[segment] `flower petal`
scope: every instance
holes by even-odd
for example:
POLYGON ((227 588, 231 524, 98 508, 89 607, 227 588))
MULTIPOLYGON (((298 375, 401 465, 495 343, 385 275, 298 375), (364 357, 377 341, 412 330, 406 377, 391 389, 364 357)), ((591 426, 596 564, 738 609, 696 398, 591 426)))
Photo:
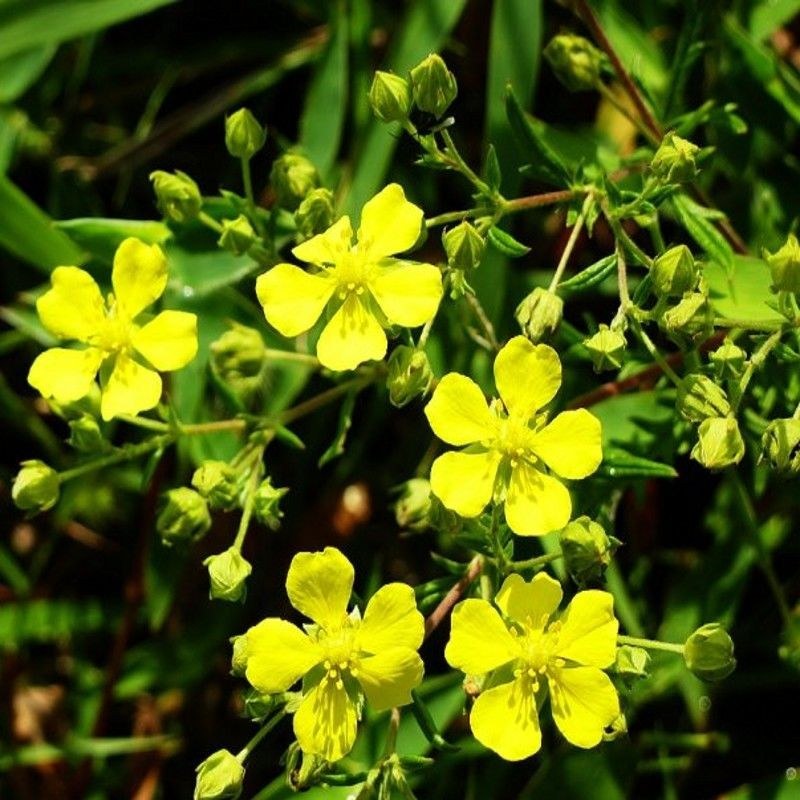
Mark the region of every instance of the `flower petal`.
POLYGON ((178 370, 187 364, 195 357, 198 348, 197 329, 197 318, 195 314, 181 311, 163 311, 141 328, 134 331, 132 337, 133 347, 147 359, 152 366, 161 371, 178 370))
POLYGON ((369 284, 369 289, 389 321, 394 324, 410 327, 423 325, 434 317, 442 296, 442 280, 440 270, 433 265, 392 259, 388 259, 379 266, 376 274, 369 284))
POLYGON ((350 249, 353 236, 352 228, 349 217, 345 216, 339 219, 325 231, 293 248, 292 253, 297 259, 309 263, 320 265, 337 263, 350 249))
POLYGON ((619 698, 610 678, 596 667, 575 667, 547 670, 553 718, 557 726, 566 739, 575 746, 586 748, 594 747, 602 740, 603 732, 620 714, 619 698))
POLYGON ((556 651, 557 656, 585 665, 603 668, 610 666, 615 661, 618 629, 619 625, 613 610, 613 597, 610 593, 599 590, 585 590, 577 593, 570 603, 561 619, 561 624, 556 651))
POLYGON ((286 691, 297 681, 324 658, 324 654, 320 647, 295 625, 278 618, 268 618, 249 629, 246 634, 247 650, 246 675, 248 681, 261 692, 271 694, 286 691))
POLYGON ((355 741, 357 730, 357 718, 356 707, 344 687, 338 688, 335 681, 324 678, 321 682, 305 695, 294 717, 293 726, 294 732, 301 749, 306 753, 320 756, 331 762, 339 760, 351 750, 355 741))
POLYGON ((424 639, 424 618, 417 608, 414 591, 411 587, 403 583, 391 583, 382 587, 372 596, 367 604, 362 623, 358 633, 358 641, 360 649, 369 653, 378 653, 394 647, 404 647, 414 650, 418 649, 424 639))
POLYGON ((357 678, 374 710, 379 711, 412 703, 411 691, 421 683, 424 672, 424 666, 421 658, 414 650, 404 647, 393 647, 370 657, 361 659, 358 666, 357 678))
POLYGON ((310 274, 296 266, 289 264, 279 264, 257 278, 256 283, 256 294, 263 308, 266 320, 284 336, 289 337, 296 336, 310 329, 320 317, 334 290, 334 284, 324 276, 310 274))
POLYGON ((563 594, 560 583, 541 571, 528 583, 520 574, 511 574, 506 578, 495 599, 495 603, 506 616, 531 629, 543 629, 560 604, 563 594))
POLYGON ((91 389, 98 370, 104 358, 104 352, 92 347, 81 350, 74 350, 62 348, 52 348, 41 353, 34 361, 30 368, 28 375, 28 383, 39 391, 43 397, 55 399, 58 403, 71 403, 87 395, 91 389))
POLYGON ((516 534, 526 536, 539 536, 564 527, 569 520, 572 508, 569 492, 561 482, 554 478, 521 461, 513 468, 505 503, 505 514, 507 523, 516 534))
POLYGON ((431 471, 431 488, 433 492, 446 507, 463 517, 471 518, 479 515, 492 498, 497 472, 502 456, 499 452, 492 450, 475 453, 457 452, 448 452, 440 456, 434 461, 431 471))
POLYGON ((61 338, 87 341, 105 322, 105 307, 99 287, 90 274, 80 268, 69 266, 62 266, 54 269, 51 275, 52 288, 43 294, 36 302, 37 311, 43 325, 55 335, 61 338))
POLYGON ((542 740, 536 704, 536 697, 529 679, 519 678, 511 682, 500 685, 482 692, 475 702, 470 715, 470 725, 476 739, 508 761, 518 761, 534 755, 540 749, 542 740))
POLYGON ((549 468, 566 479, 580 479, 592 474, 598 467, 602 459, 601 426, 599 419, 585 409, 578 409, 558 414, 546 427, 534 434, 530 445, 533 452, 545 462, 549 468))
POLYGON ((128 319, 132 319, 161 296, 167 284, 167 261, 163 251, 157 244, 149 245, 142 241, 132 237, 124 240, 118 247, 114 257, 112 272, 112 282, 116 300, 128 319))
POLYGON ((356 295, 350 293, 343 304, 324 328, 317 343, 317 355, 322 365, 333 370, 345 370, 354 369, 360 364, 370 360, 380 360, 385 356, 387 345, 386 335, 374 315, 367 309, 356 295))
POLYGON ((288 597, 293 607, 328 631, 338 630, 346 618, 348 602, 352 592, 354 577, 354 570, 352 564, 337 548, 327 547, 322 552, 298 552, 291 561, 287 576, 286 585, 288 597))
POLYGON ((555 349, 543 344, 534 345, 522 335, 511 339, 499 352, 494 363, 494 376, 498 392, 509 413, 528 419, 552 400, 561 385, 561 364, 555 349))
POLYGON ((474 381, 467 377, 458 373, 449 373, 442 378, 424 410, 433 431, 441 440, 453 445, 466 445, 489 438, 495 434, 496 419, 490 410, 482 391, 474 381))
POLYGON ((357 237, 359 250, 371 261, 377 261, 385 257, 406 251, 415 244, 420 234, 424 215, 422 209, 407 200, 402 187, 395 182, 387 186, 365 204, 362 210, 360 226, 357 237))
POLYGON ((470 675, 481 675, 497 668, 519 657, 520 653, 519 644, 509 631, 496 609, 485 600, 472 598, 461 602, 455 608, 452 613, 450 638, 445 649, 445 659, 452 666, 470 675))
POLYGON ((101 405, 101 416, 107 421, 118 415, 135 415, 156 406, 161 396, 162 382, 158 373, 139 364, 128 356, 123 354, 118 356, 107 384, 102 388, 101 405))

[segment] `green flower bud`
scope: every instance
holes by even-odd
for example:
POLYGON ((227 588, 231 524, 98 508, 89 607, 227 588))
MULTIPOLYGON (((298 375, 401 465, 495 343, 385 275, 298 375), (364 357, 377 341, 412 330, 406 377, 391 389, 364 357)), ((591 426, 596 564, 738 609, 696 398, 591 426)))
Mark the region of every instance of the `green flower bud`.
POLYGON ((230 510, 237 505, 239 496, 238 474, 227 462, 216 460, 206 460, 195 470, 191 481, 192 485, 206 500, 212 509, 230 510))
POLYGON ((12 487, 12 500, 19 509, 36 513, 47 510, 54 506, 58 500, 60 492, 60 481, 58 473, 48 465, 39 460, 28 460, 21 463, 22 468, 15 477, 12 487))
POLYGON ((698 428, 698 440, 691 452, 691 457, 709 469, 719 469, 736 464, 743 458, 745 451, 745 445, 740 433, 736 419, 731 417, 722 417, 705 419, 698 428))
POLYGON ((747 355, 745 351, 729 340, 726 339, 720 347, 710 353, 709 357, 714 369, 715 374, 718 379, 737 379, 741 377, 747 355))
POLYGON ((659 181, 666 183, 683 183, 691 180, 699 173, 695 161, 700 148, 687 140, 680 137, 674 133, 667 133, 651 161, 650 167, 653 174, 659 181))
POLYGON ((800 244, 795 234, 789 234, 786 243, 772 255, 765 250, 764 256, 770 270, 773 289, 777 291, 788 291, 796 294, 800 292, 800 244))
POLYGON ((297 241, 302 242, 326 230, 333 224, 335 216, 334 199, 333 194, 329 189, 319 188, 311 191, 303 200, 295 213, 295 221, 297 228, 297 241))
POLYGON ((567 570, 575 582, 580 586, 595 583, 601 580, 619 543, 616 539, 608 537, 602 526, 585 515, 569 523, 562 531, 560 535, 561 548, 567 570))
POLYGON ((174 174, 163 171, 154 171, 149 176, 154 188, 158 208, 164 216, 178 223, 186 222, 197 216, 202 206, 202 198, 198 185, 188 175, 178 170, 174 174))
POLYGON ((266 364, 266 348, 260 333, 255 329, 233 322, 232 327, 210 345, 210 364, 213 374, 221 381, 227 385, 238 395, 244 399, 248 398, 261 388, 266 364))
POLYGON ((245 770, 237 758, 228 751, 223 749, 212 754, 195 769, 197 774, 193 800, 236 800, 240 795, 242 790, 245 770))
POLYGON ((458 225, 444 232, 442 236, 443 245, 447 256, 448 264, 451 268, 464 271, 468 271, 479 266, 485 249, 485 240, 471 223, 464 221, 458 225))
POLYGON ((450 285, 450 299, 456 300, 468 294, 473 292, 473 291, 466 279, 465 273, 461 270, 451 270, 448 274, 450 285))
POLYGON ((800 419, 787 418, 773 420, 768 425, 762 437, 762 459, 767 460, 773 469, 784 472, 800 473, 800 419))
POLYGON ((221 553, 206 558, 203 563, 208 568, 210 581, 210 599, 219 599, 234 602, 244 599, 246 592, 246 580, 252 571, 252 567, 234 546, 221 553))
POLYGON ((247 635, 243 635, 235 636, 230 639, 232 646, 231 674, 238 677, 244 677, 245 675, 249 653, 247 635))
POLYGON ((563 314, 563 301, 556 294, 541 287, 537 287, 520 303, 515 312, 515 317, 525 335, 534 343, 538 343, 551 337, 556 331, 561 321, 563 314))
POLYGON ((90 414, 83 414, 79 417, 69 421, 70 436, 67 441, 74 448, 82 453, 98 454, 108 450, 112 447, 103 434, 96 418, 90 414))
POLYGON ((685 245, 678 245, 667 250, 656 258, 650 271, 650 275, 654 291, 660 296, 681 296, 694 288, 697 280, 697 272, 695 262, 691 252, 685 245))
POLYGON ((211 528, 211 519, 206 500, 197 492, 187 487, 180 487, 166 492, 162 498, 162 506, 156 521, 156 528, 165 545, 170 545, 180 542, 190 542, 201 538, 211 528))
POLYGON ((411 91, 408 81, 400 76, 385 71, 376 71, 368 95, 370 105, 376 117, 384 122, 404 121, 408 116, 411 109, 411 91))
POLYGON ((713 331, 713 317, 706 293, 701 291, 686 293, 678 304, 664 313, 660 321, 661 327, 672 336, 681 340, 686 339, 691 342, 705 340, 713 331))
POLYGON ((316 168, 310 160, 300 154, 288 152, 281 156, 273 162, 270 177, 270 181, 277 196, 278 205, 292 211, 296 210, 302 201, 313 190, 320 186, 320 178, 316 168))
POLYGON ((409 530, 415 532, 421 532, 427 530, 430 526, 430 515, 432 501, 430 483, 426 478, 414 478, 407 481, 400 486, 400 495, 394 505, 395 518, 399 527, 404 530, 409 530))
POLYGON ((574 34, 559 34, 552 39, 544 49, 543 54, 561 83, 570 91, 584 91, 594 89, 600 81, 601 68, 604 55, 585 38, 574 34))
POLYGON ((696 677, 709 682, 722 680, 731 674, 737 665, 734 656, 734 645, 730 636, 719 623, 710 623, 702 626, 689 636, 684 645, 684 659, 687 667, 696 677))
POLYGON ((272 530, 278 530, 283 514, 279 507, 279 501, 289 492, 288 488, 279 488, 272 486, 271 479, 267 478, 260 483, 255 492, 253 513, 257 520, 272 530))
POLYGON ((386 385, 389 391, 391 403, 398 408, 406 405, 415 398, 425 396, 429 391, 434 378, 426 353, 422 350, 410 346, 400 345, 394 349, 388 360, 386 385))
POLYGON ((222 232, 218 239, 218 245, 222 248, 236 255, 242 255, 246 253, 254 243, 256 238, 256 234, 247 218, 243 215, 240 215, 234 219, 222 219, 222 232))
POLYGON ((241 108, 225 119, 225 143, 230 155, 236 158, 249 160, 264 146, 266 139, 266 131, 248 108, 241 108))
POLYGON ((435 118, 440 118, 457 96, 457 85, 455 77, 438 54, 431 54, 412 69, 410 74, 413 98, 416 105, 420 110, 432 114, 435 118))
POLYGON ((627 645, 623 645, 617 649, 616 661, 614 669, 619 674, 626 677, 631 677, 642 678, 647 677, 650 660, 650 656, 648 652, 642 648, 627 645))
POLYGON ((677 391, 676 404, 677 409, 683 418, 691 422, 700 422, 710 417, 725 417, 732 411, 726 393, 711 379, 701 374, 690 374, 683 379, 677 391))
POLYGON ((607 325, 601 324, 598 331, 593 335, 584 340, 583 344, 589 352, 596 372, 611 369, 617 369, 621 367, 626 345, 625 336, 619 331, 611 329, 607 325))

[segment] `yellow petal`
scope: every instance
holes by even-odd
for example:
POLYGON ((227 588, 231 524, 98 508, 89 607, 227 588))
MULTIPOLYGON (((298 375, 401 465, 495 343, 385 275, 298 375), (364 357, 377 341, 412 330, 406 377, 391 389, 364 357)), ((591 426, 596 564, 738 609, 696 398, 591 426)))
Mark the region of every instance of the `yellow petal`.
POLYGON ((305 262, 319 265, 330 264, 336 264, 350 249, 353 236, 352 227, 348 216, 343 216, 324 232, 313 237, 297 246, 292 250, 292 254, 298 259, 305 262))
POLYGON ((522 335, 511 339, 499 352, 494 363, 494 375, 497 389, 503 402, 510 413, 528 419, 552 400, 561 385, 561 364, 556 351, 544 344, 534 345, 522 335))
POLYGON ((365 204, 362 210, 361 222, 357 237, 359 249, 369 261, 377 261, 385 257, 406 251, 415 244, 420 235, 423 217, 423 210, 406 200, 403 188, 398 184, 392 182, 365 204))
POLYGON ((160 376, 154 371, 142 366, 126 355, 119 355, 116 359, 111 375, 106 385, 102 388, 101 405, 102 418, 107 421, 118 415, 135 415, 156 406, 161 396, 162 384, 160 376))
POLYGON ((290 602, 296 609, 328 631, 338 630, 347 616, 347 607, 353 587, 354 571, 352 564, 337 548, 327 547, 322 552, 298 552, 292 560, 287 576, 286 587, 290 602))
POLYGON ((334 284, 324 276, 312 275, 293 265, 287 264, 279 264, 256 279, 256 294, 263 308, 266 320, 284 336, 293 337, 308 330, 316 323, 333 292, 334 284))
POLYGON ((350 751, 355 741, 357 729, 357 717, 356 708, 344 687, 337 688, 336 682, 325 679, 306 694, 294 716, 293 727, 300 748, 306 753, 320 756, 331 762, 337 761, 350 751))
POLYGON ((476 739, 505 759, 511 761, 518 761, 534 755, 541 747, 541 735, 536 704, 536 698, 529 679, 519 678, 511 682, 497 686, 482 692, 474 704, 470 716, 470 724, 476 739))
POLYGON ((132 319, 161 296, 167 284, 167 259, 158 244, 149 245, 135 238, 127 238, 120 244, 115 254, 112 271, 112 282, 116 300, 126 317, 132 319))
POLYGON ((502 457, 497 451, 490 450, 477 453, 449 452, 440 456, 434 461, 431 471, 431 488, 433 492, 446 507, 463 517, 477 517, 491 500, 498 468, 502 457))
POLYGON ((192 313, 177 311, 163 311, 141 328, 134 331, 132 341, 134 348, 146 358, 152 366, 161 371, 167 371, 179 369, 189 363, 196 355, 198 346, 197 333, 197 316, 192 313))
POLYGON ((569 492, 560 481, 532 467, 525 462, 519 461, 513 469, 505 502, 505 515, 508 525, 516 534, 526 536, 538 536, 564 527, 569 520, 572 508, 569 492))
POLYGON ((354 369, 360 364, 370 360, 379 360, 384 357, 387 347, 387 338, 375 316, 367 309, 356 295, 350 294, 322 331, 317 344, 317 355, 322 365, 333 370, 345 370, 354 369))
POLYGON ((495 599, 495 603, 506 616, 531 629, 542 629, 560 604, 563 594, 560 583, 541 571, 528 583, 520 574, 511 574, 505 580, 495 599))
POLYGON ((359 649, 369 653, 378 653, 393 647, 404 647, 413 650, 419 649, 424 637, 424 618, 417 608, 414 590, 404 583, 390 583, 380 588, 371 598, 367 604, 362 623, 358 633, 359 649))
POLYGON ((585 409, 562 412, 554 418, 552 422, 533 436, 530 447, 556 474, 568 479, 580 479, 592 474, 598 467, 602 459, 601 426, 599 419, 585 409))
POLYGON ((28 381, 43 397, 55 399, 58 403, 71 403, 87 395, 91 389, 96 375, 104 357, 103 352, 95 348, 89 348, 82 350, 74 350, 62 348, 52 348, 41 353, 34 361, 28 373, 28 381))
POLYGON ((562 626, 558 635, 556 655, 583 665, 605 668, 611 665, 615 660, 618 629, 618 622, 614 615, 613 606, 613 596, 608 592, 597 590, 587 590, 577 593, 567 608, 561 620, 562 626))
POLYGON ((248 681, 262 693, 275 693, 287 691, 300 678, 323 659, 324 655, 320 647, 295 625, 278 618, 267 618, 246 632, 247 651, 246 676, 248 681))
POLYGON ((548 674, 552 713, 557 726, 566 739, 575 746, 589 748, 596 746, 602 739, 603 732, 620 714, 618 695, 609 677, 597 668, 591 667, 570 667, 561 669, 549 669, 548 674))
POLYGON ((458 373, 449 373, 443 377, 437 386, 430 401, 424 410, 433 431, 441 440, 453 445, 465 445, 491 438, 494 434, 496 426, 496 419, 489 409, 485 397, 476 383, 469 378, 458 373))
POLYGON ((394 647, 359 661, 357 677, 371 706, 377 711, 412 703, 411 693, 422 681, 424 670, 423 662, 414 650, 404 647, 394 647))
POLYGON ((378 269, 376 274, 369 284, 369 289, 389 321, 394 324, 410 327, 424 325, 434 316, 442 296, 442 282, 440 270, 433 265, 388 259, 378 269))
POLYGON ((459 603, 452 613, 450 638, 445 649, 445 659, 453 667, 471 675, 481 675, 508 663, 521 655, 517 640, 511 634, 497 611, 486 600, 470 598, 459 603))
POLYGON ((52 288, 39 297, 36 303, 37 310, 42 323, 50 332, 61 338, 86 341, 104 324, 105 314, 105 307, 99 287, 89 273, 76 267, 55 267, 51 275, 52 288))

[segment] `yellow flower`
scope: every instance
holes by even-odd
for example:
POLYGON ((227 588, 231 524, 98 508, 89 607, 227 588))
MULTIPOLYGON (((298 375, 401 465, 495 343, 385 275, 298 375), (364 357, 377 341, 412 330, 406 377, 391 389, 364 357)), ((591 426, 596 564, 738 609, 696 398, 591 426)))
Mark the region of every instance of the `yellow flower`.
POLYGON ((334 762, 349 752, 354 743, 362 693, 377 711, 411 703, 410 693, 422 680, 423 664, 417 652, 424 636, 424 620, 416 607, 413 588, 401 583, 386 584, 371 597, 362 619, 357 610, 346 613, 354 578, 353 564, 337 549, 329 547, 321 552, 301 552, 294 557, 288 572, 286 586, 291 605, 316 623, 304 626, 306 633, 287 621, 277 618, 267 618, 246 632, 246 678, 259 691, 270 694, 286 691, 303 676, 304 696, 294 716, 294 733, 302 750, 334 762))
POLYGON ((292 254, 300 260, 315 265, 317 271, 310 273, 292 264, 280 263, 257 279, 256 291, 268 322, 284 336, 291 337, 306 332, 315 324, 329 304, 335 312, 324 328, 317 343, 317 356, 322 364, 332 370, 353 369, 365 361, 384 358, 388 341, 383 329, 391 325, 410 327, 424 325, 434 316, 442 295, 441 273, 435 266, 389 257, 410 249, 420 236, 423 210, 406 200, 402 187, 392 183, 365 204, 355 245, 349 216, 342 217, 327 230, 294 248, 292 254))
POLYGON ((52 348, 39 355, 31 365, 28 382, 45 397, 64 403, 74 402, 88 394, 101 367, 109 367, 101 372, 101 412, 105 421, 122 414, 134 415, 158 405, 163 383, 155 370, 169 371, 181 368, 193 359, 197 351, 197 320, 194 314, 177 311, 163 311, 140 327, 133 320, 161 296, 167 284, 167 265, 165 255, 157 245, 150 246, 134 238, 122 241, 115 254, 112 273, 113 292, 104 303, 98 284, 86 271, 72 266, 57 267, 51 275, 52 287, 37 300, 37 311, 44 326, 56 336, 89 345, 82 349, 52 348), (135 358, 135 354, 144 359, 145 365, 135 358))
POLYGON ((547 345, 534 345, 519 335, 511 340, 499 351, 494 363, 495 382, 501 398, 488 405, 479 387, 469 377, 456 373, 448 374, 441 380, 424 411, 435 434, 449 444, 457 446, 469 445, 463 451, 446 453, 436 459, 431 470, 431 489, 445 506, 464 517, 475 517, 480 514, 498 490, 497 498, 505 497, 505 517, 510 528, 519 535, 542 535, 565 526, 571 517, 571 500, 567 488, 556 478, 544 471, 546 467, 561 478, 576 479, 586 477, 597 469, 602 458, 600 421, 584 409, 563 412, 548 424, 543 408, 552 400, 561 384, 561 366, 557 353, 547 345))
POLYGON ((471 709, 470 724, 476 739, 508 761, 522 760, 536 753, 542 745, 538 711, 547 689, 556 726, 570 743, 583 748, 595 747, 601 740, 604 731, 620 714, 619 698, 611 680, 601 669, 609 667, 615 660, 618 623, 613 614, 613 597, 605 591, 589 590, 577 593, 559 620, 549 622, 563 598, 559 583, 541 572, 529 583, 515 573, 507 578, 494 601, 504 617, 484 599, 467 599, 454 608, 450 638, 444 656, 450 665, 470 675, 493 673, 471 709))

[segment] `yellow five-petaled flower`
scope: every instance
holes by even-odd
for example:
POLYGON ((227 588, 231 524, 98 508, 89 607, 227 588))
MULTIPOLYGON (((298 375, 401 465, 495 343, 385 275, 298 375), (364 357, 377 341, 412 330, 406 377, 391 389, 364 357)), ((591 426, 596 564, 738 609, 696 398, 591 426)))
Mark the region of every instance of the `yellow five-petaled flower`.
POLYGON ((163 311, 142 326, 133 321, 162 295, 167 283, 167 264, 165 255, 158 245, 149 245, 132 237, 122 242, 115 253, 112 272, 113 292, 105 302, 96 281, 85 270, 72 266, 55 267, 51 277, 52 287, 37 300, 37 311, 44 326, 56 336, 89 345, 82 349, 52 348, 40 354, 29 369, 28 382, 44 396, 63 404, 73 402, 89 394, 98 371, 101 377, 101 413, 105 421, 122 414, 134 415, 157 405, 162 394, 162 381, 157 371, 177 370, 192 360, 197 352, 197 317, 190 312, 163 311))
POLYGON ((494 496, 505 501, 505 517, 510 528, 519 535, 542 535, 565 526, 570 519, 572 507, 569 491, 559 480, 546 472, 545 468, 565 479, 585 478, 596 470, 602 458, 600 421, 584 408, 560 413, 547 425, 547 414, 541 410, 553 399, 561 384, 561 365, 557 353, 547 345, 534 345, 519 335, 511 340, 499 351, 494 363, 494 379, 501 398, 489 406, 477 384, 465 375, 450 373, 442 378, 424 411, 435 434, 450 445, 467 446, 463 451, 446 453, 436 458, 431 471, 431 489, 444 505, 464 517, 477 517, 494 496))
POLYGON ((490 673, 470 713, 470 724, 475 738, 507 760, 521 760, 538 752, 542 742, 537 709, 548 690, 554 722, 566 739, 577 747, 590 748, 600 743, 604 732, 620 715, 619 697, 610 679, 602 670, 615 661, 618 623, 613 613, 613 598, 609 593, 597 590, 579 591, 559 619, 550 622, 563 597, 559 583, 541 572, 529 583, 515 573, 506 579, 494 601, 503 616, 485 599, 467 599, 454 608, 450 638, 444 654, 449 664, 473 677, 490 673))
POLYGON ((347 608, 353 585, 354 571, 350 562, 337 548, 328 547, 322 552, 300 552, 293 558, 287 576, 286 589, 291 604, 316 624, 304 626, 307 632, 280 618, 267 618, 246 632, 246 678, 257 690, 269 694, 285 692, 302 677, 304 696, 294 716, 294 732, 302 750, 334 762, 347 754, 354 744, 362 693, 377 711, 411 703, 411 690, 420 684, 423 676, 423 664, 417 652, 424 636, 424 621, 416 606, 413 589, 403 583, 391 583, 378 590, 368 602, 362 619, 356 610, 348 614, 347 608))
POLYGON ((423 210, 406 200, 402 187, 391 183, 364 205, 355 244, 349 216, 342 217, 327 230, 294 248, 293 256, 315 266, 313 274, 291 264, 280 263, 257 279, 256 290, 268 322, 284 336, 296 336, 307 331, 315 324, 329 304, 334 313, 323 329, 317 344, 317 356, 323 365, 334 370, 353 369, 365 361, 383 358, 388 347, 384 328, 390 325, 413 327, 423 325, 433 318, 442 296, 441 272, 432 265, 389 257, 409 250, 419 238, 423 217, 423 210))

